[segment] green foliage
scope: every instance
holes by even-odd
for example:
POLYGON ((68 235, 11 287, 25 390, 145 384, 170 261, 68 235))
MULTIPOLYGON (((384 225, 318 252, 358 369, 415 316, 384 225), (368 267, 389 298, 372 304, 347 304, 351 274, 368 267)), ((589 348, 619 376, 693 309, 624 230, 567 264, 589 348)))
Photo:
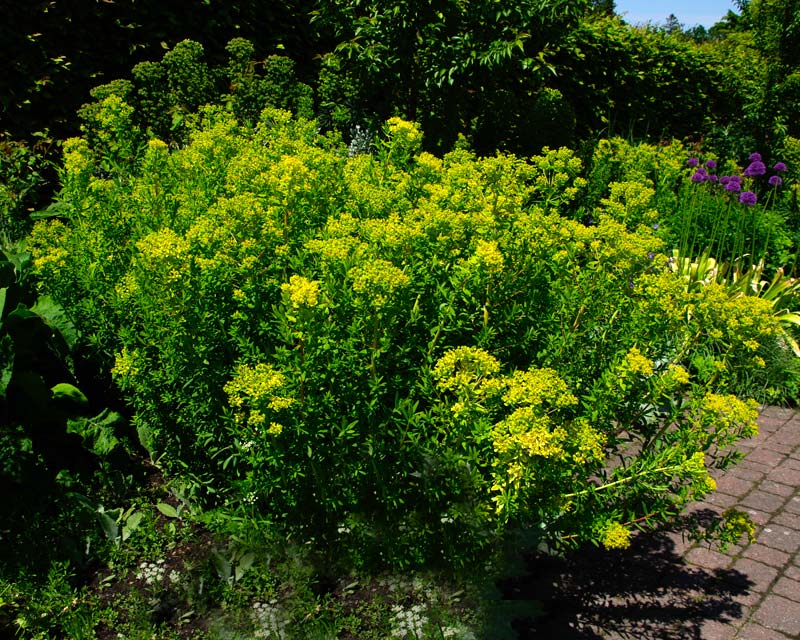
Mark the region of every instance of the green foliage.
MULTIPOLYGON (((185 149, 170 153, 161 141, 151 140, 139 164, 113 181, 92 176, 104 156, 78 139, 68 144, 62 198, 73 206, 69 219, 38 222, 30 242, 43 291, 68 306, 127 396, 152 457, 174 474, 192 474, 211 500, 272 521, 275 527, 349 564, 410 566, 442 560, 455 567, 485 556, 497 542, 523 523, 535 523, 539 536, 558 546, 589 539, 610 547, 625 545, 631 527, 654 525, 712 488, 705 465, 727 465, 726 447, 755 430, 755 406, 726 394, 723 371, 750 371, 760 343, 785 335, 769 300, 734 296, 721 284, 689 289, 667 266, 641 193, 612 188, 591 227, 562 215, 586 186, 580 162, 566 148, 526 162, 509 155, 478 159, 463 150, 439 158, 421 151, 422 134, 414 123, 391 118, 375 155, 348 155, 341 145, 317 134, 313 123, 267 108, 254 129, 240 127, 230 114, 208 108, 185 149)), ((669 159, 657 173, 672 176, 669 159)))
POLYGON ((0 134, 0 248, 20 239, 30 228, 30 214, 38 208, 47 194, 52 172, 50 161, 52 141, 42 132, 33 135, 38 140, 33 144, 9 139, 0 134))

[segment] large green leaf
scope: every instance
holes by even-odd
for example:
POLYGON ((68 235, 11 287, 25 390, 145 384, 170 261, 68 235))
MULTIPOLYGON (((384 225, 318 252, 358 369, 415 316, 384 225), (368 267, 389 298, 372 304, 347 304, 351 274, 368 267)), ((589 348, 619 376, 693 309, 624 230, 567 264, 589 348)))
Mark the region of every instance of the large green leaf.
POLYGON ((31 309, 31 311, 37 315, 52 329, 61 335, 69 348, 72 349, 77 341, 79 334, 74 325, 67 315, 62 306, 48 296, 40 296, 31 309))

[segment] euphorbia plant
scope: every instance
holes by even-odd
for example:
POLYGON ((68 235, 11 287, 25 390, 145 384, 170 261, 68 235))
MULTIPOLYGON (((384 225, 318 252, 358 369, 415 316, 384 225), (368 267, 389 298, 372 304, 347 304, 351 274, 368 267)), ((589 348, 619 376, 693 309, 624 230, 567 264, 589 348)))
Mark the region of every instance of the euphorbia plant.
MULTIPOLYGON (((130 401, 142 440, 170 472, 190 475, 210 489, 208 499, 273 522, 280 531, 343 553, 352 561, 410 565, 442 560, 454 566, 487 555, 508 532, 525 527, 557 546, 588 540, 616 548, 626 544, 631 530, 667 521, 684 505, 714 488, 707 469, 730 463, 725 447, 755 432, 756 404, 722 393, 717 376, 692 366, 695 353, 712 353, 716 367, 746 366, 759 340, 784 331, 760 298, 732 298, 715 285, 689 291, 658 254, 664 244, 645 223, 630 230, 611 214, 588 226, 560 215, 549 185, 552 159, 478 158, 463 149, 438 158, 418 150, 422 132, 413 123, 392 119, 375 154, 350 157, 340 143, 317 135, 314 124, 275 110, 264 111, 256 129, 241 128, 228 113, 215 109, 206 111, 186 148, 172 152, 152 139, 136 168, 110 178, 98 175, 91 149, 78 141, 67 145, 64 198, 73 204, 70 220, 39 223, 30 240, 43 288, 65 304, 107 362, 130 401)), ((561 150, 555 158, 570 170, 563 179, 580 189, 579 165, 561 150)), ((627 204, 619 197, 606 207, 619 213, 627 204)))

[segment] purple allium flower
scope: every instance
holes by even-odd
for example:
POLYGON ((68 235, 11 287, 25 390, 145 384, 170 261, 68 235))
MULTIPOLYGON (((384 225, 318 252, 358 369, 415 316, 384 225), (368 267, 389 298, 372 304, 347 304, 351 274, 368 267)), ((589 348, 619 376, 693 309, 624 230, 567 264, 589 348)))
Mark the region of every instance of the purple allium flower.
POLYGON ((771 186, 776 187, 781 185, 782 184, 782 180, 779 176, 775 175, 774 175, 770 177, 768 181, 771 186))
POLYGON ((741 184, 738 182, 731 180, 725 186, 725 190, 731 192, 737 192, 741 191, 741 184))
POLYGON ((749 161, 752 163, 756 162, 760 162, 762 161, 762 157, 760 153, 754 152, 749 157, 749 161))
POLYGON ((766 172, 766 167, 764 163, 760 161, 753 161, 745 170, 743 173, 744 176, 755 176, 764 175, 766 172))
POLYGON ((698 158, 692 157, 687 160, 687 165, 690 167, 695 167, 699 165, 699 161, 698 158))
POLYGON ((648 252, 648 258, 651 262, 654 260, 655 254, 654 252, 648 252))
POLYGON ((782 162, 777 162, 773 167, 774 170, 780 172, 786 172, 787 168, 786 164, 782 162))
POLYGON ((726 175, 725 176, 721 176, 719 179, 719 183, 723 185, 727 185, 730 181, 731 177, 726 175))
POLYGON ((659 225, 658 223, 654 223, 652 226, 653 231, 654 230, 658 230, 659 229, 659 225))
POLYGON ((757 201, 757 197, 755 193, 750 191, 745 191, 740 194, 739 198, 739 202, 746 205, 751 206, 755 205, 757 201))
POLYGON ((710 160, 706 161, 705 166, 709 169, 716 169, 717 167, 717 162, 713 160, 710 160))
POLYGON ((707 174, 703 173, 701 173, 698 169, 691 177, 691 181, 694 183, 701 183, 708 179, 708 178, 707 174))
POLYGON ((707 179, 714 183, 718 182, 719 179, 718 176, 714 175, 709 175, 707 179))
POLYGON ((730 176, 730 181, 733 182, 740 184, 741 184, 742 177, 737 175, 734 175, 730 176))

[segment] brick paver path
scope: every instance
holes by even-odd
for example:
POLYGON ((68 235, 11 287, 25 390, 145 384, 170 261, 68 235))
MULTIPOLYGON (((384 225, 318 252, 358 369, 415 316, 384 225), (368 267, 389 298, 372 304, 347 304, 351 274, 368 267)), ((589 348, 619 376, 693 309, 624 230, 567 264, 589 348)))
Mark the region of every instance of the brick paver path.
POLYGON ((508 588, 520 598, 542 601, 546 613, 525 628, 518 626, 521 637, 608 640, 627 638, 655 640, 800 640, 800 413, 787 408, 768 407, 761 409, 759 437, 740 443, 745 459, 717 477, 718 490, 691 510, 702 513, 719 512, 734 506, 747 512, 757 525, 756 540, 750 546, 732 547, 723 553, 705 545, 688 543, 678 534, 639 535, 629 551, 616 553, 589 550, 566 560, 539 558, 532 561, 531 572, 535 579, 509 583, 508 588))

